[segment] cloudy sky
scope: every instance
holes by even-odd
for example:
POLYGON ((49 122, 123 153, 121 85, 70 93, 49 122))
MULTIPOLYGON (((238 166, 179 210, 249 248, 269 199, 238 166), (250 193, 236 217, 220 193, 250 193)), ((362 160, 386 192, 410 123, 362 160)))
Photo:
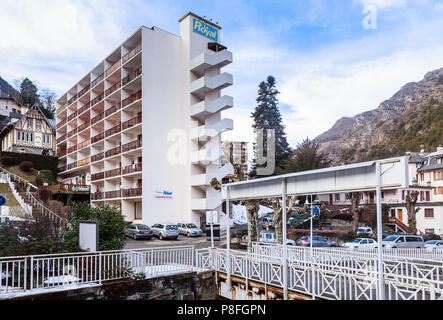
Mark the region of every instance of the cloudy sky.
POLYGON ((211 18, 223 27, 221 42, 234 53, 234 63, 225 69, 234 74, 235 85, 225 92, 234 96, 235 108, 226 112, 226 116, 234 119, 234 130, 223 138, 252 140, 251 113, 255 105, 258 83, 270 75, 276 76, 280 93, 280 108, 292 148, 305 137, 313 138, 329 128, 342 116, 350 116, 377 107, 379 103, 390 97, 407 82, 421 80, 426 72, 443 66, 443 0, 327 0, 257 1, 225 0, 221 1, 123 0, 1 0, 0 29, 2 33, 0 44, 0 75, 11 83, 15 79, 27 76, 41 86, 50 88, 60 94, 68 89, 140 26, 156 26, 177 34, 179 30, 178 19, 188 11, 211 18), (376 11, 376 22, 367 16, 376 11))

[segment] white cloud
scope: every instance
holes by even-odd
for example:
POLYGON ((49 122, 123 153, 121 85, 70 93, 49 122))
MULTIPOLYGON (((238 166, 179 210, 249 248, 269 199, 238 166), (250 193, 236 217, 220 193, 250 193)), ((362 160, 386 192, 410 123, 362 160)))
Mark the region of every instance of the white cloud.
POLYGON ((369 5, 375 6, 378 9, 387 9, 404 6, 406 3, 407 5, 408 0, 358 0, 356 1, 364 6, 369 5))

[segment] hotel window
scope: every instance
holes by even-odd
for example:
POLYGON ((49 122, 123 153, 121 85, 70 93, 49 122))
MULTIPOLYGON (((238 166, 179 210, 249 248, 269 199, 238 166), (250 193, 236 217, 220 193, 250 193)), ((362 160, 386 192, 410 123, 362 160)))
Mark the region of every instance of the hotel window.
POLYGON ((335 201, 340 201, 340 194, 335 194, 335 201))
POLYGON ((21 140, 20 137, 21 139, 20 131, 17 131, 17 140, 20 141, 21 140))
POLYGON ((437 171, 436 174, 436 180, 442 180, 442 172, 441 171, 437 171))
POLYGON ((425 209, 425 218, 434 218, 434 209, 432 208, 429 208, 425 209))
POLYGON ((28 119, 27 121, 28 127, 32 127, 33 125, 33 119, 28 119))
POLYGON ((36 129, 41 129, 42 125, 42 124, 41 120, 36 120, 36 129))

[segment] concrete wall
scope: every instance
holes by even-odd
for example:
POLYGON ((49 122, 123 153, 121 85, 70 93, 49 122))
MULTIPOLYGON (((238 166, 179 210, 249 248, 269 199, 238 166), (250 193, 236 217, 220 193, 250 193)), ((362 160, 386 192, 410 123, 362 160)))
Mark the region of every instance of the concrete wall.
POLYGON ((15 300, 215 300, 217 297, 215 274, 212 270, 199 273, 193 272, 183 274, 144 280, 124 280, 107 282, 100 286, 74 290, 69 290, 44 294, 16 298, 15 300))

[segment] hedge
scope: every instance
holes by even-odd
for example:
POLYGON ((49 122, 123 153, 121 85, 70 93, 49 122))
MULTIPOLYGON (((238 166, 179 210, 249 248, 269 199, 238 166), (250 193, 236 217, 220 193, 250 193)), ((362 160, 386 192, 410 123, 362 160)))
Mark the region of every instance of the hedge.
POLYGON ((54 174, 54 176, 57 176, 58 158, 51 156, 45 156, 34 154, 23 153, 5 152, 0 152, 0 158, 4 156, 12 157, 14 162, 10 165, 18 165, 24 161, 29 161, 33 163, 33 168, 37 170, 51 170, 54 174))

